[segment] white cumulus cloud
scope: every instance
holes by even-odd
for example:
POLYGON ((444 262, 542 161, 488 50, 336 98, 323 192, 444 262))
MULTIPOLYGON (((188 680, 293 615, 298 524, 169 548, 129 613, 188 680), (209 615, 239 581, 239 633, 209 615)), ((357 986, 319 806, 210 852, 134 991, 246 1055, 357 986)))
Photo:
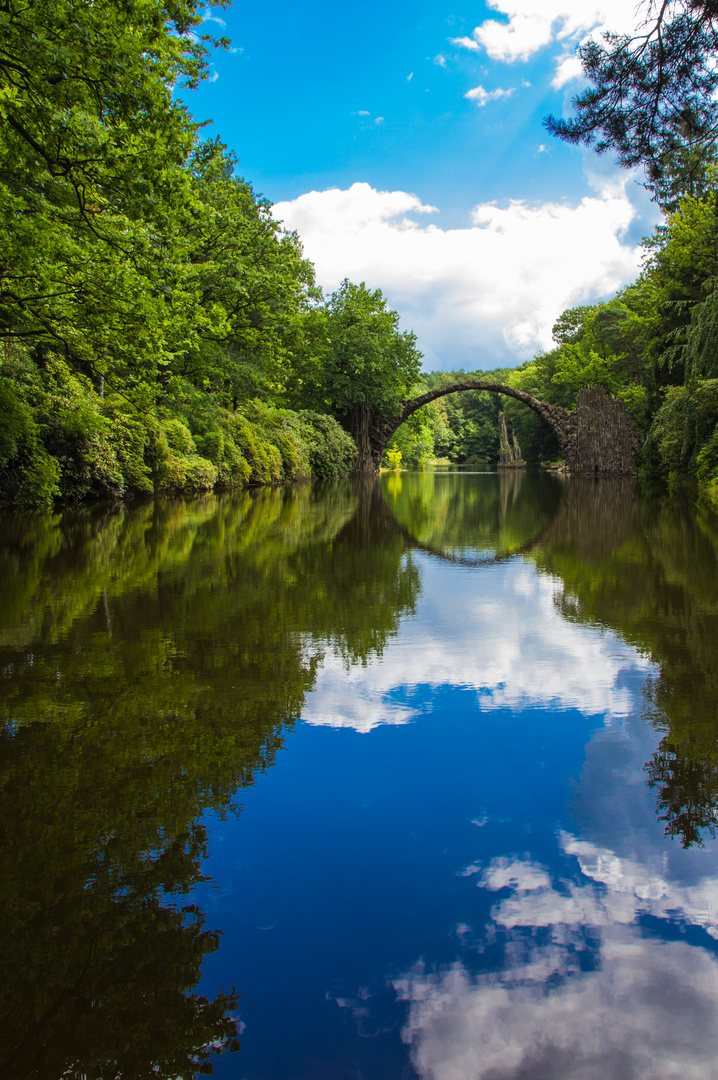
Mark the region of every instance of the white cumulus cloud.
POLYGON ((582 73, 582 65, 579 57, 575 54, 562 56, 557 63, 555 74, 552 80, 552 87, 558 89, 576 78, 580 77, 582 73))
MULTIPOLYGON (((492 59, 505 62, 525 60, 540 49, 555 43, 575 46, 590 36, 600 36, 604 31, 632 32, 639 22, 635 6, 622 0, 590 0, 583 4, 577 4, 571 0, 488 0, 489 6, 495 9, 504 19, 487 19, 475 28, 472 35, 451 39, 452 44, 474 51, 485 50, 492 59)), ((564 52, 558 62, 554 86, 560 86, 581 72, 580 62, 564 52)))
POLYGON ((471 975, 461 963, 444 972, 430 973, 418 967, 393 984, 400 999, 410 1004, 409 1018, 401 1037, 411 1048, 412 1063, 421 1080, 518 1080, 527 1076, 555 1080, 603 1080, 620 1077, 632 1080, 705 1080, 713 1075, 718 1048, 718 964, 709 951, 680 942, 662 942, 643 938, 633 928, 602 940, 599 967, 586 973, 578 970, 567 949, 548 946, 532 950, 530 959, 498 974, 471 975))
POLYGON ((526 858, 495 858, 478 883, 491 891, 512 890, 491 912, 493 925, 506 933, 506 964, 502 970, 472 973, 458 961, 447 970, 431 972, 420 962, 393 984, 400 999, 410 1004, 409 1017, 401 1037, 410 1045, 413 1064, 422 1080, 514 1080, 524 1077, 550 1077, 554 1080, 603 1080, 607 1077, 702 1080, 713 1075, 718 1048, 718 964, 713 950, 683 941, 660 941, 641 932, 640 917, 646 913, 663 920, 679 918, 717 937, 718 881, 709 875, 688 887, 670 879, 664 864, 647 865, 563 832, 558 838, 564 853, 577 859, 582 873, 578 881, 554 883, 545 867, 526 858), (581 970, 574 949, 585 941, 584 928, 590 926, 598 948, 590 970, 581 970))
POLYGON ((455 38, 450 39, 451 43, 472 51, 480 52, 480 46, 477 40, 466 36, 455 38))
POLYGON ((465 98, 476 102, 479 107, 483 107, 490 101, 499 99, 503 97, 509 96, 514 92, 514 88, 508 89, 499 88, 489 91, 480 85, 463 94, 465 98))
POLYGON ((608 296, 638 275, 642 249, 625 238, 636 214, 626 191, 630 179, 623 175, 618 182, 597 181, 599 190, 575 203, 510 201, 506 205, 477 204, 466 227, 445 229, 430 220, 438 211, 414 194, 402 191, 381 191, 359 182, 344 190, 313 191, 274 206, 275 216, 300 235, 307 257, 315 264, 318 282, 327 290, 335 290, 345 277, 383 290, 391 306, 401 312, 403 327, 414 329, 428 368, 488 368, 517 362, 551 346, 551 329, 558 315, 567 308, 608 296))

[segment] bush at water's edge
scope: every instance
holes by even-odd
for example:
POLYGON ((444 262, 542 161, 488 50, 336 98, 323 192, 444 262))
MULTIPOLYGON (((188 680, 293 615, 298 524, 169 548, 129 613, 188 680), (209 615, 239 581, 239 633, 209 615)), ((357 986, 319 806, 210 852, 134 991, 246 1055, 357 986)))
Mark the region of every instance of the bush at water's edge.
POLYGON ((33 365, 4 363, 0 384, 0 502, 20 508, 50 509, 56 500, 67 502, 161 492, 187 493, 255 484, 273 484, 300 479, 344 476, 350 472, 356 455, 355 443, 331 416, 279 409, 258 401, 245 402, 235 410, 224 409, 206 397, 164 405, 144 412, 112 390, 99 394, 90 379, 72 372, 59 356, 48 357, 41 372, 33 365))

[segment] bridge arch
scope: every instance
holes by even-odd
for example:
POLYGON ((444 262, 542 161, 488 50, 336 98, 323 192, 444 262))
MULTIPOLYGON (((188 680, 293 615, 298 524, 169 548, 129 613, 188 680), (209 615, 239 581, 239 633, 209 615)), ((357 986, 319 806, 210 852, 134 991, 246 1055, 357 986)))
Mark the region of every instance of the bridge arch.
POLYGON ((525 404, 551 426, 566 457, 572 457, 575 427, 575 413, 561 407, 544 402, 521 390, 500 383, 483 380, 466 380, 433 389, 415 398, 402 401, 400 413, 390 418, 373 417, 367 409, 361 419, 361 424, 353 432, 359 451, 356 471, 362 473, 377 472, 384 452, 399 427, 416 411, 432 401, 449 394, 471 390, 487 391, 510 397, 525 404))

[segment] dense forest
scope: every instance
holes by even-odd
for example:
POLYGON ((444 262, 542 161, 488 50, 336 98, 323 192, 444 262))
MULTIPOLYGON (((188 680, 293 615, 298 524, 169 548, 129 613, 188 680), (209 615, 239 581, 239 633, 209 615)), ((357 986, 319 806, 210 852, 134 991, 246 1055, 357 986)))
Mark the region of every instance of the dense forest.
POLYGON ((202 17, 196 1, 81 4, 60 0, 46 5, 5 4, 0 11, 0 192, 1 208, 0 333, 3 339, 0 391, 0 499, 18 506, 50 506, 52 502, 162 490, 185 491, 348 473, 355 455, 354 443, 330 413, 349 409, 366 392, 390 404, 419 371, 420 358, 411 335, 402 332, 380 293, 347 283, 325 301, 295 235, 285 233, 271 216, 271 207, 235 174, 235 159, 219 141, 203 138, 202 127, 172 94, 176 85, 193 87, 206 73, 207 48, 228 43, 197 36, 202 17))
MULTIPOLYGON (((0 184, 2 248, 0 275, 0 502, 18 507, 51 507, 54 502, 167 491, 186 492, 347 474, 353 463, 352 418, 363 403, 391 415, 402 398, 478 372, 421 373, 421 353, 379 291, 347 281, 329 298, 322 295, 298 239, 273 220, 270 204, 237 175, 234 155, 198 123, 174 94, 176 86, 193 87, 206 75, 208 50, 229 45, 198 32, 203 17, 196 1, 82 5, 70 0, 25 7, 11 1, 0 9, 0 184)), ((666 137, 660 144, 643 144, 614 104, 629 99, 639 75, 615 61, 636 54, 635 39, 615 39, 597 54, 586 46, 581 55, 592 88, 577 100, 578 118, 572 125, 549 121, 558 137, 589 143, 601 131, 598 149, 614 148, 626 165, 642 164, 665 221, 645 243, 645 264, 640 278, 610 301, 564 312, 554 327, 554 348, 517 368, 490 376, 570 408, 583 384, 600 384, 624 401, 645 438, 642 467, 645 478, 673 486, 691 482, 718 497, 718 352, 714 330, 718 314, 718 176, 709 87, 705 117, 690 97, 696 86, 670 84, 673 68, 654 50, 672 45, 665 35, 649 36, 640 51, 641 64, 663 64, 663 97, 678 108, 654 118, 666 137)), ((497 460, 499 400, 486 393, 441 398, 412 417, 399 431, 390 451, 395 462, 497 460)), ((528 461, 556 460, 560 450, 538 418, 511 400, 505 414, 528 461)), ((716 51, 699 4, 686 13, 688 30, 701 31, 703 75, 716 51)))

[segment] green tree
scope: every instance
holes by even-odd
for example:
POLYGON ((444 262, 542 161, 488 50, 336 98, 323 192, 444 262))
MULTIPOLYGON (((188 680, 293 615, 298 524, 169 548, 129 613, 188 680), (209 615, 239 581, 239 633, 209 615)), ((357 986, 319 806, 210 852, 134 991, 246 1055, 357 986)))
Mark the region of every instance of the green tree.
POLYGON ((178 356, 170 372, 185 379, 223 405, 236 408, 239 403, 255 397, 278 401, 295 355, 303 346, 303 319, 311 300, 318 298, 312 265, 304 259, 297 234, 287 234, 271 215, 271 203, 254 195, 250 185, 234 175, 236 160, 218 140, 198 145, 191 161, 192 193, 198 204, 184 240, 189 265, 178 296, 194 306, 187 317, 194 320, 196 333, 192 346, 178 356))
POLYGON ((368 424, 373 416, 391 417, 399 411, 400 403, 417 381, 421 358, 413 333, 399 330, 399 315, 388 308, 380 290, 370 291, 364 283, 357 286, 346 279, 321 310, 316 311, 308 327, 311 343, 305 354, 295 362, 291 385, 294 401, 305 407, 331 413, 354 438, 359 450, 359 471, 372 472, 373 466, 367 440, 368 424))
POLYGON ((192 337, 183 304, 173 302, 186 270, 182 239, 196 207, 187 166, 195 150, 198 126, 172 95, 176 82, 193 85, 206 74, 204 39, 195 32, 201 20, 200 5, 193 0, 170 4, 130 0, 120 8, 108 1, 86 4, 70 0, 28 6, 11 0, 0 12, 0 244, 4 254, 0 271, 0 333, 5 339, 54 344, 82 371, 110 379, 115 370, 131 372, 135 390, 192 337))

